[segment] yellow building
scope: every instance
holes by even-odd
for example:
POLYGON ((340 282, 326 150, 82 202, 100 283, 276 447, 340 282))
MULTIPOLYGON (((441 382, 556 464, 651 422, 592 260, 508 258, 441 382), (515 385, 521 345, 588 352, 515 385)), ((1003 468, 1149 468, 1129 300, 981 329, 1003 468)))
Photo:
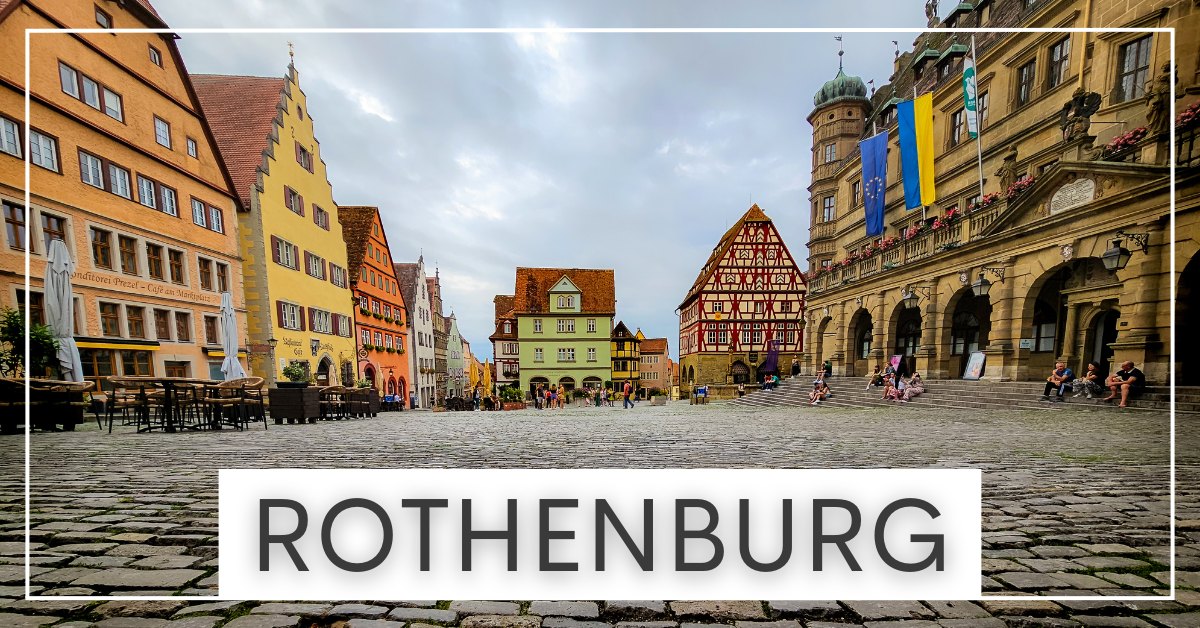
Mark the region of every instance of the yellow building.
POLYGON ((1176 28, 1178 66, 1170 72, 1170 36, 1162 32, 989 32, 976 35, 980 146, 965 130, 962 72, 970 36, 937 29, 919 36, 912 51, 897 55, 891 82, 869 95, 864 81, 841 72, 816 95, 810 115, 814 151, 805 362, 810 371, 829 359, 835 373, 861 376, 894 355, 929 378, 960 378, 971 362, 989 379, 1043 380, 1057 359, 1079 372, 1092 360, 1111 373, 1125 360, 1133 360, 1152 386, 1167 383, 1174 358, 1181 383, 1196 383, 1194 326, 1180 325, 1177 356, 1170 355, 1171 286, 1178 290, 1178 321, 1200 310, 1200 234, 1197 123, 1178 118, 1174 273, 1171 267, 1170 145, 1172 120, 1200 99, 1197 47, 1200 19, 1195 3, 1170 1, 1077 0, 1053 2, 963 2, 933 27, 1027 27, 1176 28), (937 202, 925 208, 906 212, 898 161, 896 104, 915 93, 932 93, 937 202), (859 140, 877 131, 890 133, 883 237, 865 235, 859 140), (1180 100, 1168 97, 1173 81, 1180 100))
POLYGON ((641 337, 630 332, 621 320, 616 326, 613 331, 610 343, 611 363, 611 378, 613 389, 618 391, 622 388, 625 381, 629 381, 633 386, 635 391, 640 385, 640 353, 639 348, 641 337))
POLYGON ((0 247, 0 306, 27 308, 34 322, 45 323, 44 269, 50 242, 63 239, 74 260, 74 330, 86 378, 125 375, 219 377, 223 357, 218 314, 222 292, 231 292, 240 328, 245 330, 241 260, 237 243, 239 207, 231 180, 203 117, 172 34, 118 33, 34 35, 30 61, 30 135, 26 137, 24 113, 25 64, 20 44, 27 28, 164 28, 168 27, 145 0, 94 3, 89 0, 36 1, 0 0, 0 39, 8 52, 0 56, 0 195, 5 229, 0 247), (25 151, 29 149, 30 205, 25 207, 25 151), (29 254, 31 291, 25 290, 25 254, 29 254))
POLYGON ((192 75, 194 84, 239 194, 248 210, 239 221, 253 370, 275 382, 289 363, 299 363, 321 384, 334 383, 352 384, 355 379, 356 343, 353 334, 354 301, 349 286, 347 255, 331 187, 314 133, 314 124, 294 64, 290 64, 283 78, 211 75, 192 75))

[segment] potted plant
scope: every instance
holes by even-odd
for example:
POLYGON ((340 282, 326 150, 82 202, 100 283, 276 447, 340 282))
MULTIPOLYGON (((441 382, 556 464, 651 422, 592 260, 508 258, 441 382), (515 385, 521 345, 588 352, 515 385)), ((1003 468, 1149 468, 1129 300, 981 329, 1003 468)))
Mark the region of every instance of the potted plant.
MULTIPOLYGON (((25 324, 21 314, 17 309, 7 308, 0 310, 0 375, 17 378, 23 374, 23 366, 26 362, 25 345, 25 324)), ((60 345, 47 325, 32 323, 29 329, 29 344, 30 352, 28 356, 29 371, 30 377, 43 377, 49 369, 57 367, 57 352, 60 345)))
POLYGON ((282 375, 288 380, 277 382, 277 385, 281 388, 307 388, 310 382, 307 370, 298 362, 292 362, 282 369, 282 375))

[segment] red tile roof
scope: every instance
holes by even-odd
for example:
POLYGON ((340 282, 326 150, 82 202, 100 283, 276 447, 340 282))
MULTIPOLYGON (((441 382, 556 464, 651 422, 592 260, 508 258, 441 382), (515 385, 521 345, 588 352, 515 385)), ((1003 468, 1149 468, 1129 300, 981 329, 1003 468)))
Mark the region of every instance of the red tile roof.
POLYGON ((517 313, 548 313, 549 297, 548 291, 565 275, 581 292, 581 313, 612 314, 616 313, 615 282, 615 272, 609 269, 544 268, 531 268, 517 267, 513 310, 517 313))
POLYGON ((515 297, 514 295, 495 295, 494 299, 495 313, 495 318, 497 322, 503 318, 513 318, 513 308, 515 297))
POLYGON ((640 351, 644 354, 648 353, 653 354, 665 354, 667 351, 668 338, 644 338, 640 344, 640 351))
POLYGON ((370 206, 338 206, 337 211, 338 220, 342 227, 342 234, 346 245, 348 261, 348 273, 352 281, 356 281, 365 258, 368 244, 379 208, 370 206))
POLYGON ((251 188, 258 183, 258 171, 264 167, 266 151, 284 98, 283 92, 286 82, 284 78, 193 74, 191 79, 199 99, 203 114, 207 119, 222 156, 228 168, 237 193, 248 210, 251 206, 251 188))
POLYGON ((416 306, 415 302, 419 271, 420 267, 418 263, 394 263, 393 265, 402 296, 404 298, 406 307, 411 312, 415 311, 416 306))
POLYGON ((705 263, 691 288, 682 303, 687 303, 694 295, 698 293, 708 279, 716 270, 720 261, 725 257, 726 253, 732 244, 736 236, 747 222, 773 222, 765 214, 757 204, 753 204, 746 213, 725 232, 705 263))

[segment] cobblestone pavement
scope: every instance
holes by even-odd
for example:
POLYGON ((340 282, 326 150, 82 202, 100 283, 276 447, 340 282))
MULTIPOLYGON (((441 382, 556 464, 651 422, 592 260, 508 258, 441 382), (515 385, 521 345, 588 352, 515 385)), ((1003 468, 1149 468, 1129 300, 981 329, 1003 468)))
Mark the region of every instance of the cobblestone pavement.
POLYGON ((966 413, 956 410, 789 408, 753 411, 677 403, 664 407, 570 409, 552 412, 462 413, 403 412, 370 419, 218 432, 136 435, 127 426, 110 435, 91 424, 75 432, 32 435, 32 582, 37 595, 216 595, 217 469, 240 467, 975 467, 983 469, 983 586, 985 593, 1029 593, 1028 601, 935 602, 698 602, 676 601, 536 602, 366 601, 350 604, 26 601, 23 596, 23 438, 0 438, 0 627, 13 626, 240 628, 347 624, 356 628, 424 628, 441 625, 483 628, 687 628, 689 623, 726 623, 741 628, 824 628, 856 624, 884 628, 903 620, 906 628, 1032 626, 1200 627, 1200 433, 1194 419, 1181 419, 1177 435, 1177 600, 1052 602, 1037 595, 1165 595, 1168 578, 1168 416, 1144 413, 1025 411, 966 413))

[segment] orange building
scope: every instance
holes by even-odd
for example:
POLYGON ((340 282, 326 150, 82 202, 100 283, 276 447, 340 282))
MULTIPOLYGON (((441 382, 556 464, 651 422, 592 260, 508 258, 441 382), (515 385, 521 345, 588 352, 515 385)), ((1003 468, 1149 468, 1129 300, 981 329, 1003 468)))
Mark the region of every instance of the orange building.
POLYGON ((384 395, 397 395, 403 400, 408 400, 409 365, 406 353, 408 334, 408 320, 378 207, 361 206, 351 207, 338 207, 338 215, 346 245, 352 292, 359 305, 355 321, 358 352, 358 372, 384 395))
MULTIPOLYGON (((246 325, 237 228, 240 207, 171 33, 36 34, 31 39, 29 137, 24 129, 24 58, 20 53, 0 56, 0 190, 5 226, 0 252, 0 306, 28 307, 34 320, 44 322, 42 283, 46 254, 53 239, 63 239, 74 258, 75 333, 87 378, 115 375, 218 376, 223 357, 218 319, 221 292, 231 292, 241 331, 246 325), (30 152, 30 204, 24 202, 25 150, 30 152), (30 293, 24 291, 24 257, 30 257, 30 293)), ((0 40, 14 53, 27 28, 167 28, 147 0, 95 3, 89 0, 0 0, 0 40)))

